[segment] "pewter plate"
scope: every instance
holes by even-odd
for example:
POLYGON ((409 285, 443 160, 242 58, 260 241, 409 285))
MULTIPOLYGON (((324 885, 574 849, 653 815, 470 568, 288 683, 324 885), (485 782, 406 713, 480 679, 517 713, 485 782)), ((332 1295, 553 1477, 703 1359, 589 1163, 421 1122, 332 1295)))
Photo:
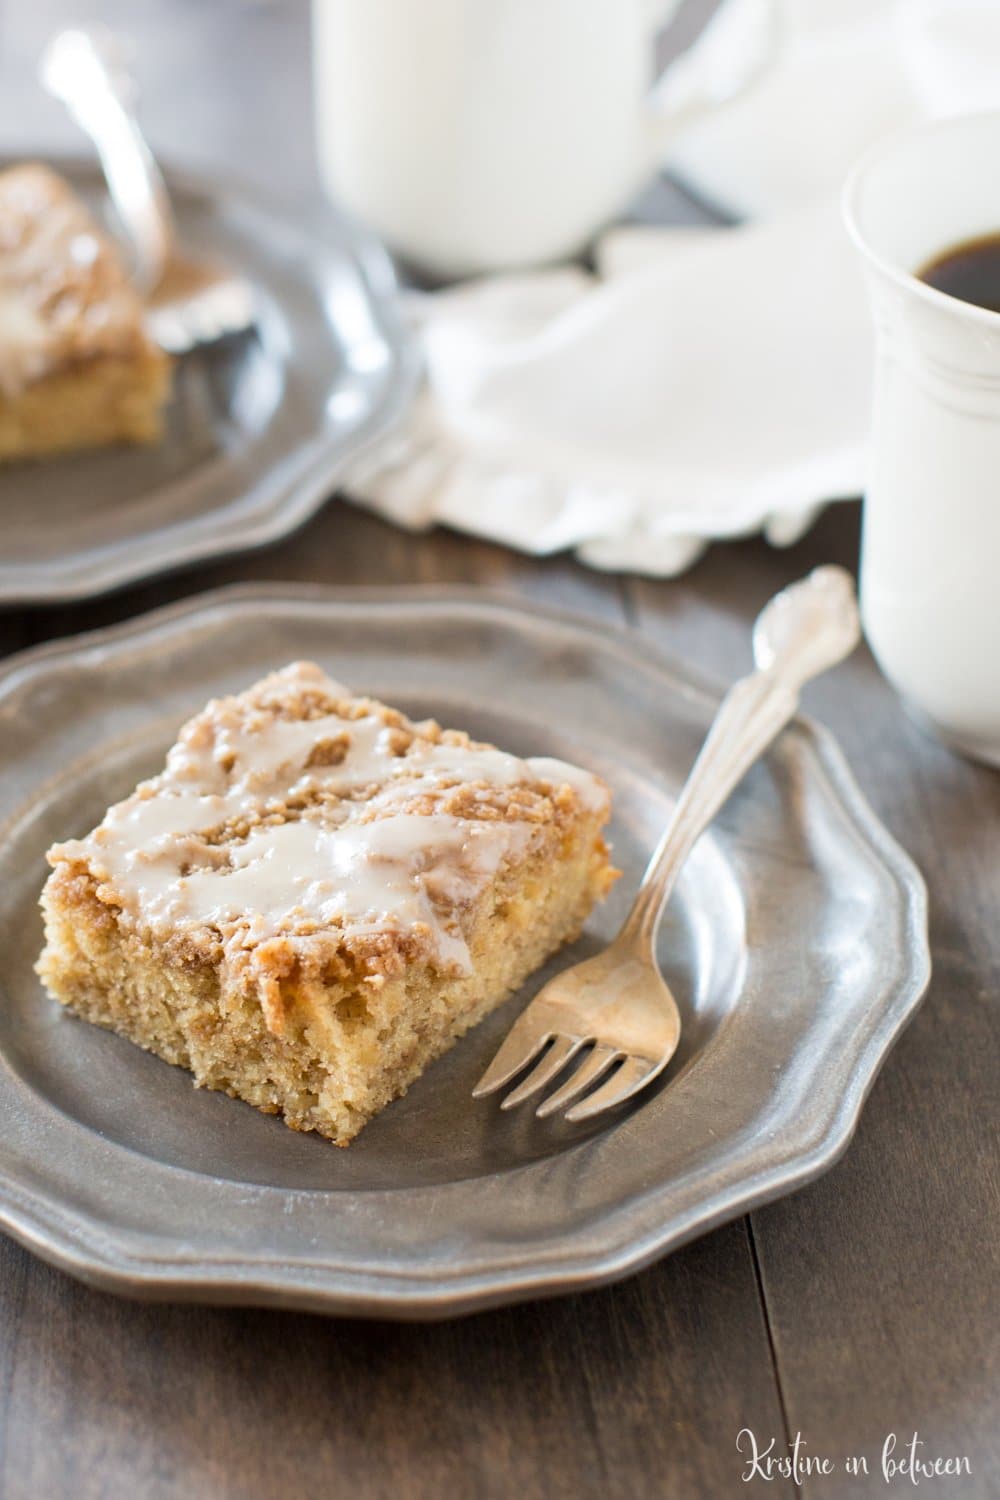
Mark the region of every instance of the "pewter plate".
POLYGON ((576 1128, 470 1098, 470 1091, 512 1020, 545 974, 473 1032, 341 1151, 223 1096, 193 1090, 187 1074, 63 1013, 43 993, 31 967, 43 940, 37 904, 49 841, 87 831, 110 803, 158 767, 180 721, 206 701, 294 658, 314 658, 339 679, 518 751, 574 758, 605 776, 616 794, 612 839, 624 879, 562 964, 593 950, 614 932, 717 703, 717 693, 625 632, 474 591, 328 590, 271 586, 230 589, 10 660, 0 674, 0 923, 4 943, 0 1005, 0 1224, 38 1254, 87 1281, 136 1296, 297 1306, 340 1313, 429 1318, 612 1281, 728 1218, 815 1178, 847 1144, 874 1073, 923 992, 929 974, 924 887, 918 873, 867 808, 829 734, 798 720, 745 782, 691 856, 663 927, 660 961, 683 1010, 683 1043, 662 1084, 619 1113, 576 1128))
MULTIPOLYGON (((417 380, 417 356, 393 312, 394 279, 388 258, 364 233, 330 210, 317 228, 307 229, 282 210, 242 188, 177 173, 168 175, 182 242, 191 253, 223 260, 241 268, 258 289, 259 315, 253 331, 187 355, 178 363, 164 442, 154 446, 103 450, 0 467, 0 604, 56 602, 98 594, 143 577, 273 542, 306 521, 329 498, 345 465, 387 430, 405 407, 417 380)), ((101 217, 107 203, 99 170, 90 164, 65 159, 54 163, 101 217)))

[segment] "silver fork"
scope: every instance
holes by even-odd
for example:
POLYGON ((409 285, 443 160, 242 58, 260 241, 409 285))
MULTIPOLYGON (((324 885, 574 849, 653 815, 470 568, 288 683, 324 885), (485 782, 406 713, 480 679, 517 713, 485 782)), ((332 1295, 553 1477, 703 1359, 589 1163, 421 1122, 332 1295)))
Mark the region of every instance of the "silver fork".
POLYGON ((501 1089, 534 1061, 533 1069, 501 1102, 505 1110, 537 1096, 579 1054, 590 1049, 568 1078, 537 1106, 540 1118, 565 1108, 568 1121, 582 1121, 623 1102, 648 1085, 668 1064, 678 1045, 681 1026, 678 1007, 656 964, 655 939, 662 911, 688 854, 742 777, 794 715, 805 683, 845 658, 857 645, 860 631, 853 579, 846 570, 828 565, 778 593, 758 616, 753 633, 754 672, 736 683, 723 700, 662 837, 650 861, 629 914, 609 948, 549 981, 518 1019, 472 1094, 477 1099, 501 1089))
POLYGON ((40 79, 49 92, 61 100, 95 145, 120 223, 132 246, 135 281, 147 301, 146 320, 151 336, 170 353, 178 355, 251 327, 255 316, 255 295, 249 280, 225 265, 185 256, 179 248, 175 222, 166 186, 134 113, 135 86, 125 66, 123 44, 109 30, 96 28, 61 31, 46 47, 39 64, 40 79))

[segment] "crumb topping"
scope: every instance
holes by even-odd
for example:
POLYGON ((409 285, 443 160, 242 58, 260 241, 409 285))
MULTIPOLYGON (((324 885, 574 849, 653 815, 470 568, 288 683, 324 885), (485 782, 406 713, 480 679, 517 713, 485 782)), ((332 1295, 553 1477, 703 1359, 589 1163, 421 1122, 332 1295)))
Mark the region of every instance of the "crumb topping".
POLYGON ((233 955, 274 950, 275 940, 323 937, 367 950, 377 971, 388 937, 430 951, 447 968, 469 967, 461 917, 506 862, 529 852, 545 833, 582 807, 605 815, 610 797, 598 778, 565 762, 543 758, 523 760, 429 721, 418 723, 376 701, 354 696, 310 663, 293 663, 238 696, 213 701, 182 729, 162 772, 114 807, 87 838, 53 847, 49 862, 84 869, 99 881, 98 896, 141 929, 233 955))
POLYGON ((26 164, 0 172, 0 393, 11 396, 57 367, 101 355, 143 353, 152 347, 144 328, 141 300, 129 280, 117 250, 67 184, 46 166, 26 164))

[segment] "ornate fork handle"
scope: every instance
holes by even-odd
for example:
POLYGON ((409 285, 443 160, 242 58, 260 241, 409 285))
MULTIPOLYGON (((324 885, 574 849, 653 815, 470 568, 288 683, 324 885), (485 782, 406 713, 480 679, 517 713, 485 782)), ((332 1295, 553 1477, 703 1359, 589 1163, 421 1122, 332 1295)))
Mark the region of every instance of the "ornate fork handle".
POLYGON ((684 862, 698 839, 745 774, 798 709, 801 686, 853 650, 860 634, 852 580, 842 568, 828 567, 815 570, 806 580, 780 594, 760 616, 753 636, 757 670, 736 683, 726 695, 679 798, 672 817, 648 865, 635 900, 614 945, 640 945, 651 957, 658 922, 684 862))
POLYGON ((160 284, 176 244, 174 221, 166 186, 131 107, 134 87, 125 69, 113 36, 97 28, 64 31, 52 40, 42 60, 41 72, 46 89, 64 102, 72 115, 90 137, 98 153, 115 209, 136 256, 135 280, 147 296, 160 284))

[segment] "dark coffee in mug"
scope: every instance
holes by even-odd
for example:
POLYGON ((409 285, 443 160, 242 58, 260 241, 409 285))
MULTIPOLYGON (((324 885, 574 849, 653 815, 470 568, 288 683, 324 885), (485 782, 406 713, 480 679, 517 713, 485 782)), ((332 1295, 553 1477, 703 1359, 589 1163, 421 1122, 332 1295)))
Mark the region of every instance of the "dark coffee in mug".
POLYGON ((937 255, 917 273, 919 279, 928 285, 950 296, 985 309, 1000 313, 1000 231, 963 242, 937 255))

